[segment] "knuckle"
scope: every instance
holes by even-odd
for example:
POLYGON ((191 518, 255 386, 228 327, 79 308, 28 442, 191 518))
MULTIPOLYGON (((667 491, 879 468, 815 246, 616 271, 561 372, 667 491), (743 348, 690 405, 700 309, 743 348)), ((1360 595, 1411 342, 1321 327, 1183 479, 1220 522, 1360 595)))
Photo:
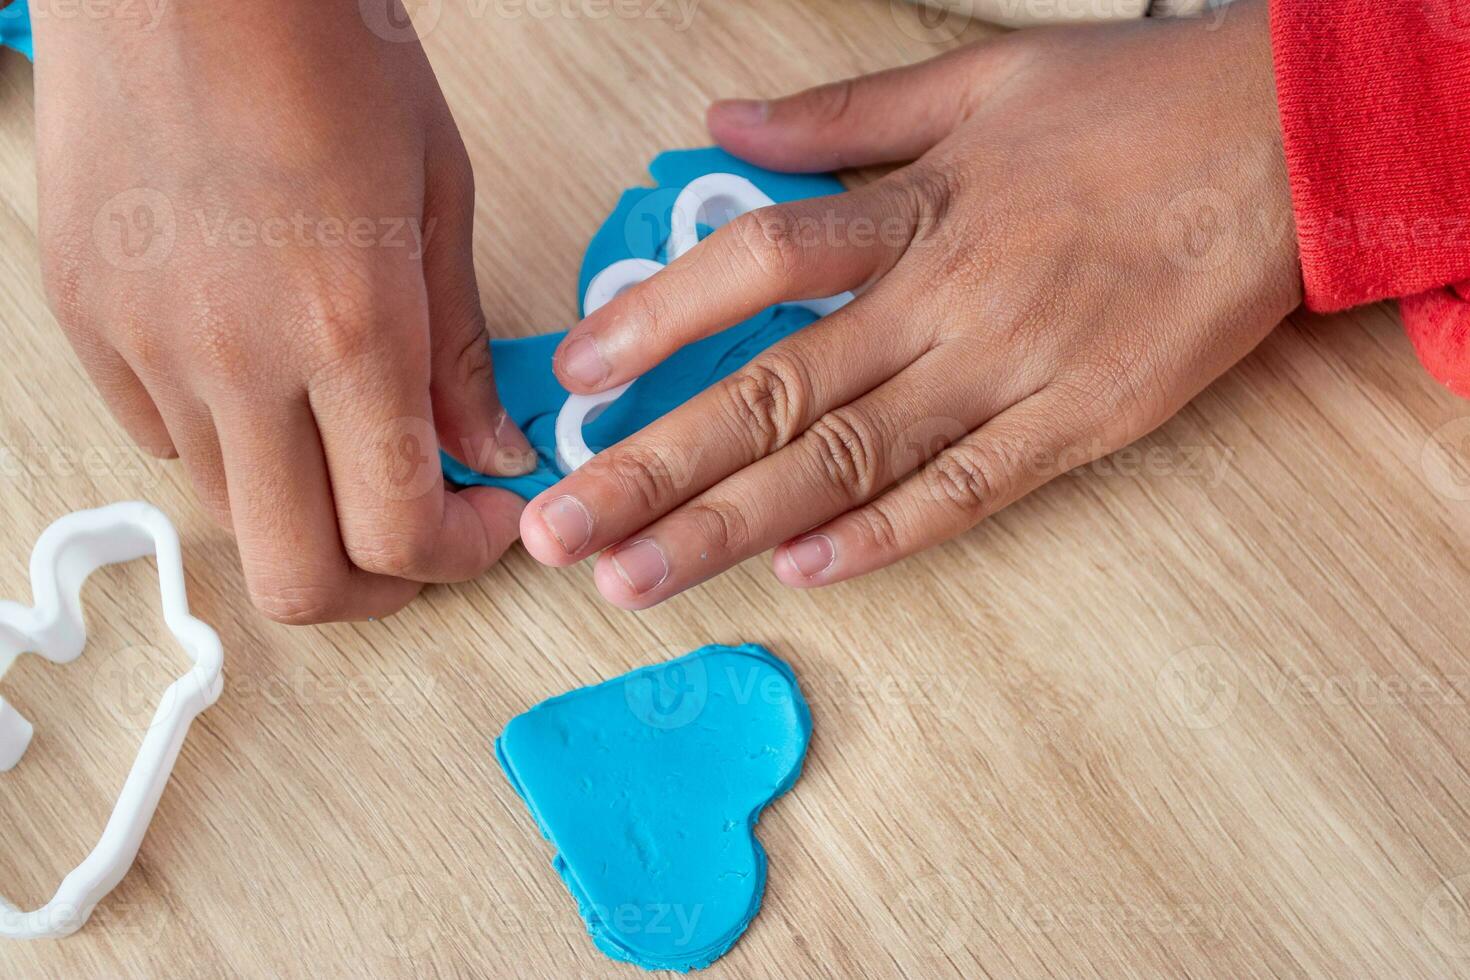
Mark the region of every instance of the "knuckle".
POLYGON ((809 372, 801 360, 773 349, 743 369, 724 385, 727 418, 735 436, 743 441, 754 457, 763 457, 787 445, 799 434, 812 388, 809 372))
POLYGON ((721 500, 706 500, 691 503, 687 509, 688 516, 695 526, 697 539, 706 543, 709 548, 719 554, 742 553, 751 541, 750 521, 737 505, 721 500))
POLYGON ((804 250, 801 238, 801 223, 789 209, 779 204, 750 212, 735 219, 731 224, 733 238, 743 253, 763 276, 780 280, 791 279, 801 268, 804 250))
POLYGON ((287 625, 308 625, 330 622, 339 617, 342 606, 342 590, 339 585, 326 583, 308 584, 295 584, 279 583, 252 590, 252 600, 259 611, 273 621, 287 625))
POLYGON ((296 319, 324 366, 359 361, 366 357, 383 351, 386 339, 376 327, 374 312, 375 303, 367 286, 353 285, 319 286, 303 290, 296 319))
POLYGON ((41 266, 42 282, 49 306, 58 322, 68 333, 87 322, 87 284, 91 280, 90 269, 70 236, 52 234, 48 238, 41 253, 41 266))
POLYGON ((1099 419, 1097 435, 1121 445, 1142 436, 1163 422, 1171 413, 1165 410, 1171 401, 1163 393, 1166 387, 1154 358, 1144 349, 1099 349, 1084 357, 1070 375, 1055 382, 1059 388, 1086 399, 1088 407, 1082 416, 1099 419))
POLYGON ((688 301, 671 291, 657 288, 657 284, 646 281, 630 288, 615 299, 622 318, 645 340, 657 343, 672 343, 682 346, 686 341, 680 337, 680 328, 690 321, 689 313, 699 311, 689 309, 688 301))
POLYGON ((157 320, 133 308, 130 303, 125 302, 120 304, 114 315, 116 319, 104 327, 107 334, 112 337, 117 348, 124 353, 129 364, 144 377, 161 372, 166 361, 168 344, 162 336, 157 320))
POLYGON ((818 86, 807 93, 807 103, 816 120, 828 124, 841 123, 852 109, 855 92, 860 80, 853 78, 848 78, 818 86))
POLYGON ((987 450, 975 444, 961 444, 950 447, 938 455, 931 464, 931 483, 938 497, 953 507, 971 523, 978 522, 1001 501, 1006 483, 1004 476, 1005 466, 1002 454, 987 450))
POLYGON ((430 565, 436 552, 436 542, 430 534, 406 531, 380 531, 364 537, 351 536, 346 543, 348 556, 356 567, 372 573, 399 578, 413 578, 430 565))
POLYGON ((493 370, 484 316, 476 304, 474 311, 467 314, 472 327, 467 331, 468 339, 455 354, 453 362, 457 380, 463 385, 470 385, 485 381, 493 381, 493 370))
POLYGON ((359 361, 377 349, 377 339, 366 318, 362 316, 339 313, 325 316, 318 315, 308 319, 308 326, 317 342, 320 355, 329 362, 338 363, 359 361))
MULTIPOLYGON (((680 488, 675 474, 679 471, 666 451, 639 445, 630 445, 605 455, 623 497, 634 501, 646 512, 662 512, 673 503, 680 488)), ((598 463, 595 456, 591 465, 598 463)))
POLYGON ((961 190, 959 173, 953 168, 914 164, 889 178, 895 191, 906 204, 915 221, 914 238, 922 238, 932 234, 944 222, 961 190))
POLYGON ((896 522, 881 502, 877 502, 853 514, 853 527, 858 537, 861 546, 882 555, 890 555, 901 550, 901 538, 896 522))
POLYGON ((204 289, 185 305, 189 311, 188 345, 196 364, 206 377, 213 380, 238 384, 248 364, 250 340, 246 331, 242 330, 237 311, 233 316, 219 302, 208 297, 220 294, 204 289))
MULTIPOLYGON (((1004 257, 999 250, 982 241, 960 237, 947 237, 941 241, 931 235, 931 240, 937 245, 929 255, 931 280, 938 284, 937 290, 950 301, 967 306, 984 292, 990 292, 1010 298, 1016 291, 1007 280, 1003 282, 997 274, 1004 257)), ((950 335, 968 336, 974 328, 973 321, 960 317, 943 324, 940 329, 950 335)), ((1024 310, 1010 309, 1005 324, 1031 326, 1034 321, 1027 318, 1024 310)))
POLYGON ((815 454, 829 483, 840 489, 849 500, 867 500, 876 491, 880 477, 881 441, 873 427, 857 413, 848 409, 837 409, 827 413, 813 423, 804 437, 810 439, 815 454))

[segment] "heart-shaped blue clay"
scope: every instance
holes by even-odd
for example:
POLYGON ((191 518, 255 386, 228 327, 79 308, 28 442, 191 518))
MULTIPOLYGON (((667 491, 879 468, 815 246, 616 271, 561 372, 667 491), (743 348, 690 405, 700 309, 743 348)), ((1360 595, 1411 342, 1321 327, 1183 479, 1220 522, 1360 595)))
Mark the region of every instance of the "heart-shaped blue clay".
POLYGON ((811 733, 811 716, 790 667, 762 647, 711 645, 677 659, 547 700, 512 720, 496 743, 497 757, 511 783, 558 854, 552 863, 570 890, 596 944, 611 957, 652 969, 686 970, 707 966, 731 947, 760 908, 767 860, 753 830, 763 808, 790 788, 798 778, 811 733))

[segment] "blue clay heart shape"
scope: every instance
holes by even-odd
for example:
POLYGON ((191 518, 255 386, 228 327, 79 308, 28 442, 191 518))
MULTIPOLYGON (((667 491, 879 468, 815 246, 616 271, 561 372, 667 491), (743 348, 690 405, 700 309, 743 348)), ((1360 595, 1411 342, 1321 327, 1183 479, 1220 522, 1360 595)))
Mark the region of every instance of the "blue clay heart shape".
POLYGON ((763 809, 797 781, 811 734, 811 715, 790 667, 762 647, 710 645, 679 658, 547 700, 512 720, 496 743, 497 760, 556 853, 553 865, 565 881, 597 946, 611 957, 650 969, 686 970, 707 966, 733 945, 759 909, 765 883, 766 857, 753 829, 763 809))

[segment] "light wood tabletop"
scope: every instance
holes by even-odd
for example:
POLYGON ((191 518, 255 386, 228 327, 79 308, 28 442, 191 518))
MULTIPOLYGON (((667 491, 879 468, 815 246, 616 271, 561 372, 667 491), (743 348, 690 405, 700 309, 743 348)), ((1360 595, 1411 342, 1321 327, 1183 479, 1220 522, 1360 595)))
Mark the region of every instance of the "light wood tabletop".
MULTIPOLYGON (((1470 590, 1470 409, 1424 375, 1387 306, 1326 318, 1298 313, 1166 426, 1134 447, 1058 480, 954 542, 863 580, 809 593, 783 589, 759 559, 644 614, 620 612, 598 599, 588 567, 549 570, 517 549, 480 581, 431 590, 383 622, 310 628, 276 626, 250 609, 232 541, 194 502, 180 467, 136 452, 96 396, 45 307, 38 270, 31 69, 10 52, 0 58, 0 322, 0 595, 28 602, 27 555, 39 531, 63 512, 136 497, 159 504, 181 528, 192 606, 224 639, 227 688, 193 728, 133 871, 72 939, 0 946, 0 976, 639 976, 595 951, 525 809, 497 768, 490 743, 510 718, 543 698, 714 642, 762 642, 793 664, 814 710, 815 735, 802 780, 759 824, 771 866, 764 907, 747 934, 708 976, 1470 976, 1470 672, 1463 607, 1470 590)), ((713 96, 769 94, 925 57, 988 29, 953 30, 888 0, 442 0, 415 12, 478 172, 476 266, 494 330, 520 336, 570 324, 581 251, 624 187, 645 182, 645 163, 660 149, 703 144, 702 108, 713 96)), ((151 562, 100 571, 86 593, 93 639, 85 656, 65 668, 22 657, 3 693, 37 724, 32 753, 0 782, 0 894, 37 907, 95 843, 163 687, 184 659, 162 632, 151 562)))

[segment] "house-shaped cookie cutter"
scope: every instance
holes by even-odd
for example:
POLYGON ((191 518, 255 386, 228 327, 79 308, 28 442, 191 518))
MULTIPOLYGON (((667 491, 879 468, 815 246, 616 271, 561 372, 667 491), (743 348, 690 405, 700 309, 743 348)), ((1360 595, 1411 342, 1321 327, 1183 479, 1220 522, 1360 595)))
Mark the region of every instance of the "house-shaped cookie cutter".
MULTIPOLYGON (((125 502, 69 514, 55 521, 40 535, 29 563, 34 607, 0 600, 0 679, 22 652, 34 653, 56 664, 77 660, 87 641, 79 594, 86 577, 101 566, 155 554, 165 623, 194 664, 165 691, 114 809, 95 848, 77 868, 67 875, 49 903, 38 911, 24 912, 0 897, 0 937, 26 939, 62 937, 76 931, 86 922, 96 904, 120 882, 133 863, 193 718, 217 700, 222 690, 222 647, 214 629, 189 614, 179 538, 168 518, 156 508, 143 502, 125 502)), ((0 699, 0 774, 19 763, 30 743, 34 728, 15 708, 0 699)))
MULTIPOLYGON (((667 253, 671 263, 699 244, 699 227, 717 228, 741 215, 776 203, 747 178, 727 173, 711 173, 693 180, 683 188, 673 203, 667 253)), ((573 394, 564 402, 555 422, 556 461, 565 476, 584 465, 595 455, 586 444, 582 429, 628 390, 630 382, 592 395, 573 394)), ((647 259, 631 258, 612 263, 590 280, 583 302, 584 316, 591 314, 625 290, 665 268, 663 264, 647 259)), ((806 308, 820 317, 828 315, 854 299, 849 291, 831 297, 792 301, 782 304, 806 308)))

